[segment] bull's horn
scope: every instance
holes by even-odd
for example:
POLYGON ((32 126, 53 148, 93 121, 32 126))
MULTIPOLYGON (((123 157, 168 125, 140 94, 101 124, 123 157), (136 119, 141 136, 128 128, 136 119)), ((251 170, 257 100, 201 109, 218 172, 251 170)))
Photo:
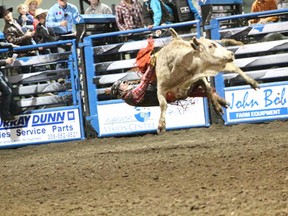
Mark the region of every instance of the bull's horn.
POLYGON ((190 43, 192 47, 194 50, 198 50, 200 48, 198 47, 191 41, 190 43))
POLYGON ((201 45, 200 44, 197 39, 198 38, 194 37, 192 39, 193 43, 197 46, 201 45))
POLYGON ((176 31, 172 28, 169 29, 173 38, 179 38, 179 37, 176 31))
POLYGON ((192 39, 192 41, 190 41, 190 43, 193 49, 195 50, 199 50, 199 46, 200 44, 194 36, 192 39))

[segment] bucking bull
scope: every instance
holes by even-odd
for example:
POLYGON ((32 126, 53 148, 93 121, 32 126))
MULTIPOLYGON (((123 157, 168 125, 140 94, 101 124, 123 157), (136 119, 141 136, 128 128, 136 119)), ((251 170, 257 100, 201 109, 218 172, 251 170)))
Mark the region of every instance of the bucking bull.
POLYGON ((248 84, 254 89, 260 88, 257 82, 242 71, 239 67, 234 64, 234 54, 216 42, 208 39, 203 38, 197 39, 194 37, 189 41, 185 41, 180 38, 174 29, 170 29, 172 36, 171 42, 160 50, 157 54, 156 65, 157 87, 157 95, 161 111, 157 132, 160 133, 166 131, 166 119, 165 121, 167 107, 166 94, 170 92, 173 92, 177 100, 186 99, 190 88, 191 90, 194 84, 200 80, 209 100, 213 105, 216 112, 219 113, 223 113, 222 106, 227 107, 230 105, 224 99, 214 95, 212 89, 206 78, 207 77, 217 75, 220 71, 224 73, 227 72, 233 72, 238 74, 243 77, 248 84))
MULTIPOLYGON (((255 89, 259 88, 258 83, 243 72, 239 67, 234 64, 234 54, 221 46, 218 42, 203 38, 197 39, 194 37, 189 41, 185 41, 179 37, 175 30, 171 28, 170 31, 172 35, 171 42, 151 57, 148 65, 144 60, 145 72, 140 83, 137 87, 130 85, 127 81, 120 80, 113 84, 110 91, 112 96, 122 98, 127 103, 131 105, 146 106, 145 101, 149 101, 148 106, 160 106, 161 112, 157 132, 159 134, 166 131, 166 117, 167 103, 200 95, 196 91, 200 89, 203 93, 199 96, 204 96, 208 98, 217 113, 223 114, 222 106, 228 108, 229 104, 226 100, 220 97, 211 87, 206 77, 214 76, 221 72, 233 72, 238 74, 243 77, 250 86, 255 89), (156 69, 157 88, 153 91, 148 91, 148 84, 152 78, 156 69)), ((144 52, 149 59, 152 48, 147 55, 147 48, 144 52)), ((139 51, 137 58, 141 56, 139 51)), ((150 42, 151 47, 154 47, 150 42)), ((137 64, 139 69, 139 64, 137 64)), ((149 48, 149 40, 148 45, 149 48)))

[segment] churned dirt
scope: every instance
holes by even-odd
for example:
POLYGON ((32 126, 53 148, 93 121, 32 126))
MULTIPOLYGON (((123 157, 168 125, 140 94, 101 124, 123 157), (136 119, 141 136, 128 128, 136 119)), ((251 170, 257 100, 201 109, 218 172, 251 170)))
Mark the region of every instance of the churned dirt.
POLYGON ((231 215, 288 216, 288 122, 278 121, 264 124, 246 124, 231 126, 213 125, 209 128, 202 128, 174 131, 170 131, 162 135, 149 134, 141 136, 114 138, 96 138, 83 141, 32 146, 8 150, 4 149, 0 151, 0 215, 18 216, 27 215, 109 215, 114 216, 121 215, 130 216, 210 215, 231 215))

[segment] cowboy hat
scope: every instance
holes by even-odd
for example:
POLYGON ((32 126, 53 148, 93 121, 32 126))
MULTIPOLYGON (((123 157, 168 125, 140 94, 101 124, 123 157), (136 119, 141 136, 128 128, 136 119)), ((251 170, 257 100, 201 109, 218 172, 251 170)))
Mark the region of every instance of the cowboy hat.
POLYGON ((43 1, 41 0, 25 0, 24 4, 28 6, 29 6, 30 3, 34 1, 37 2, 38 7, 41 3, 43 1))
POLYGON ((47 14, 49 10, 47 9, 43 10, 45 9, 40 8, 36 9, 35 16, 36 17, 37 17, 42 14, 46 14, 45 13, 47 14))
POLYGON ((13 8, 11 7, 7 8, 5 5, 1 5, 3 6, 0 6, 0 18, 3 18, 5 15, 5 13, 7 10, 11 12, 13 11, 13 8))

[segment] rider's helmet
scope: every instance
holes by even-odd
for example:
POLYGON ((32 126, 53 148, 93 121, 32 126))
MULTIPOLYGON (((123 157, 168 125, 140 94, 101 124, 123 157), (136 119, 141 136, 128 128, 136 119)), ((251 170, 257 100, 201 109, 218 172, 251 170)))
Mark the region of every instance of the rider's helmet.
POLYGON ((120 85, 125 82, 127 82, 123 80, 119 80, 114 83, 113 84, 111 87, 111 96, 114 98, 119 98, 121 97, 123 92, 122 91, 120 88, 120 85))

